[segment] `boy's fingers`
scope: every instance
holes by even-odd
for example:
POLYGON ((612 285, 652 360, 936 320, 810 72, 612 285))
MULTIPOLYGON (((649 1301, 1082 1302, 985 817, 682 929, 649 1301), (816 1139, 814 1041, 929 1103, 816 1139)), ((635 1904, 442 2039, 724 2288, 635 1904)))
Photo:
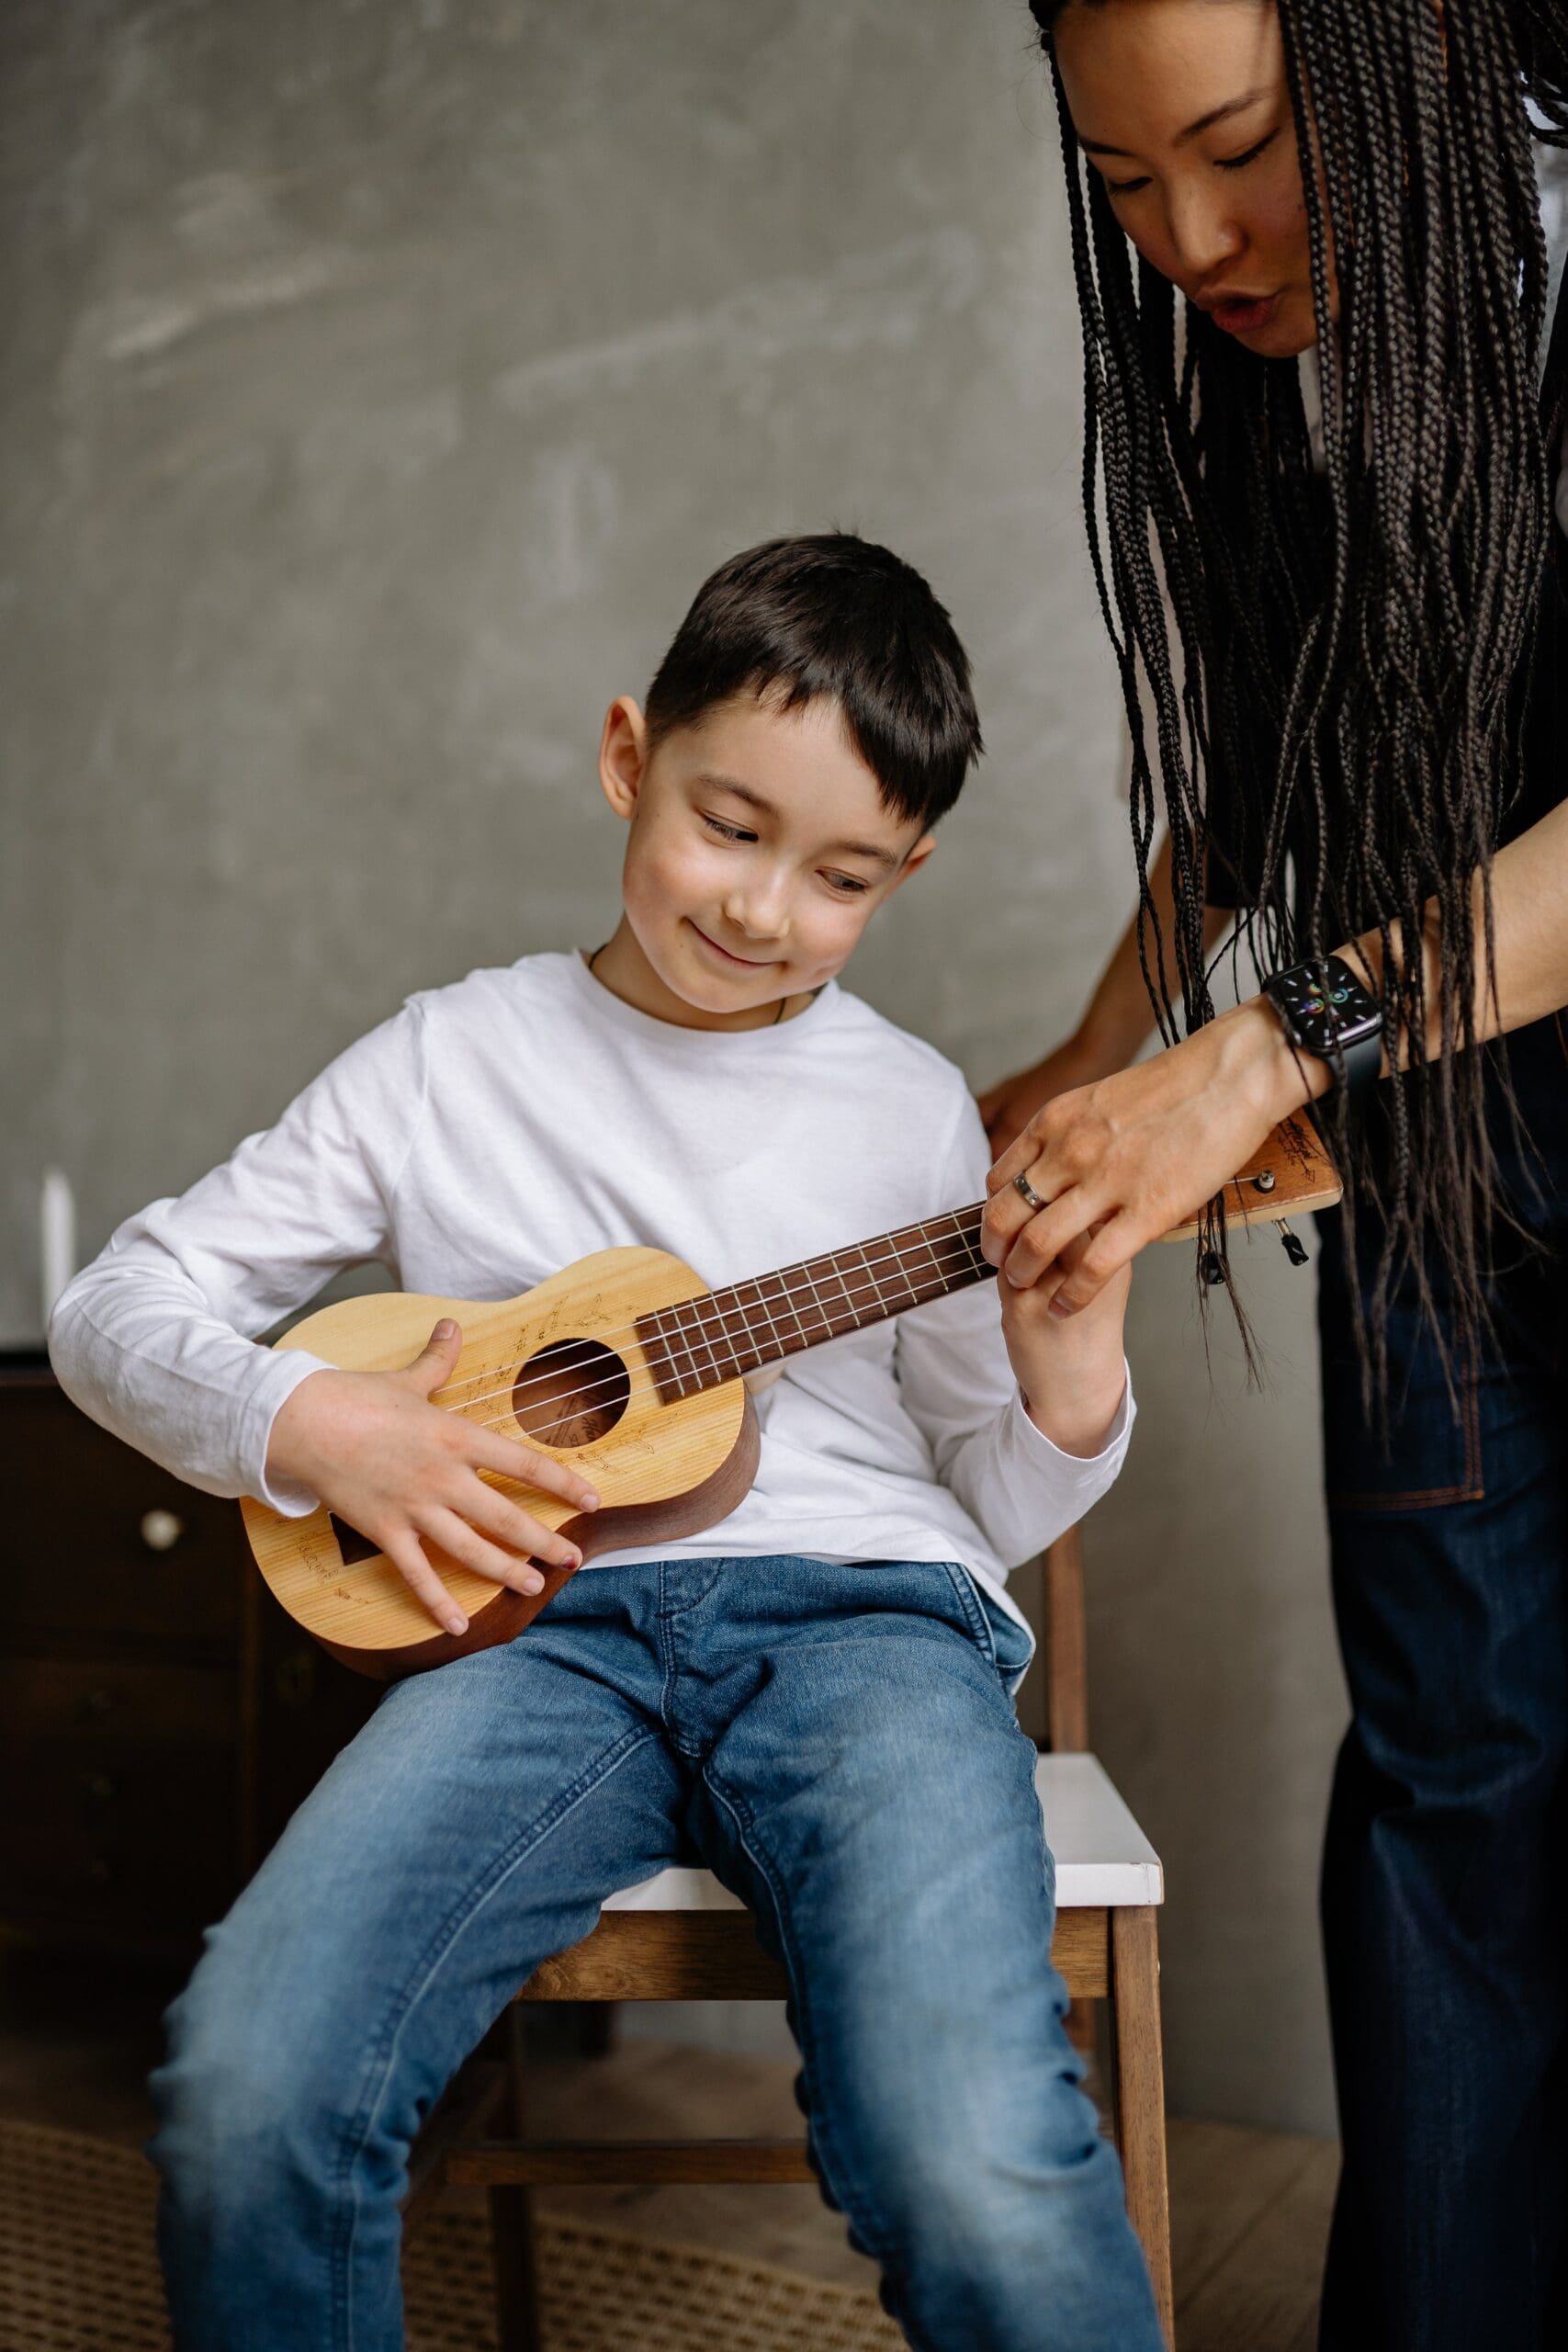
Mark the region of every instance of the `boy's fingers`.
POLYGON ((529 1485, 558 1495, 580 1508, 592 1510, 599 1506, 599 1495, 589 1480, 572 1465, 491 1430, 475 1428, 468 1458, 479 1467, 496 1472, 513 1482, 529 1485))
MULTIPOLYGON (((427 1531, 442 1549, 472 1571, 519 1592, 532 1594, 543 1589, 544 1576, 530 1559, 523 1558, 490 1541, 456 1512, 442 1509, 432 1513, 427 1531)), ((572 1558, 578 1558, 573 1546, 572 1558)))
POLYGON ((412 1590, 435 1622, 450 1634, 459 1634, 467 1630, 468 1621, 464 1612, 430 1566, 417 1539, 411 1535, 382 1546, 412 1590))
POLYGON ((407 1374, 421 1394, 429 1398, 448 1377, 461 1351, 462 1337, 460 1326, 452 1318, 443 1317, 436 1323, 425 1346, 407 1369, 407 1374))
POLYGON ((512 1552, 525 1555, 554 1566, 581 1565, 581 1549, 483 1483, 476 1480, 472 1504, 465 1504, 464 1514, 472 1525, 493 1537, 512 1552))

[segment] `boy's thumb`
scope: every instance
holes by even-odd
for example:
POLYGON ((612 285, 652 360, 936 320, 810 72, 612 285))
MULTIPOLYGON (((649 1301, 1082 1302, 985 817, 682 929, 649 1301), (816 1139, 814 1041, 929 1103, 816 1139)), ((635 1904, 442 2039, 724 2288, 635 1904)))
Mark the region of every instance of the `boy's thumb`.
POLYGON ((434 1386, 455 1358, 460 1346, 461 1331, 457 1322, 444 1317, 435 1323, 425 1347, 410 1369, 417 1375, 426 1377, 428 1385, 434 1386))

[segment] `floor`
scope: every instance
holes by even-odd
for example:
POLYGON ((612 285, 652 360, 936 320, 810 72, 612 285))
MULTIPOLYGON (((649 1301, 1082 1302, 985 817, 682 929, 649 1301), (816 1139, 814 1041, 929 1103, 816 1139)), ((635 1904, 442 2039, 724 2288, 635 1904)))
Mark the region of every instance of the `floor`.
MULTIPOLYGON (((1337 2160, 1331 2142, 1176 2117, 1168 2126, 1179 2352, 1312 2352, 1317 2287, 1337 2160)), ((159 2052, 158 2018, 172 1984, 13 1949, 0 1952, 0 2113, 138 2143, 148 2128, 145 2075, 159 2052)), ((581 2132, 584 2093, 589 2087, 595 2128, 609 2136, 653 2137, 661 2132, 784 2135, 799 2128, 788 2066, 771 2060, 634 2041, 603 2058, 581 2059, 546 2041, 534 2068, 535 2125, 545 2133, 581 2132)), ((847 2247, 841 2224, 807 2188, 691 2188, 550 2191, 542 2201, 557 2211, 602 2219, 653 2234, 706 2243, 843 2283, 872 2283, 871 2267, 847 2247)))

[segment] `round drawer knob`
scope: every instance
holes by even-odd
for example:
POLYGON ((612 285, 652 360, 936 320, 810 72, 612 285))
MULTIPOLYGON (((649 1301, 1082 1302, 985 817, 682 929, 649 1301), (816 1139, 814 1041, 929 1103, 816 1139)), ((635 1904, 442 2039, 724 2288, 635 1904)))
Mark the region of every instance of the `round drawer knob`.
POLYGON ((118 1795, 118 1784, 111 1776, 99 1772, 89 1772, 80 1776, 80 1784, 84 1796, 93 1804, 106 1804, 118 1795))
POLYGON ((103 1687, 96 1687, 84 1693, 78 1707, 78 1716, 85 1720, 100 1720, 112 1712, 117 1701, 117 1694, 113 1690, 103 1687))
POLYGON ((139 1530, 141 1541, 148 1549, 155 1553, 165 1553, 174 1547, 185 1534, 185 1523, 177 1514, 166 1509, 149 1510, 141 1519, 139 1530))

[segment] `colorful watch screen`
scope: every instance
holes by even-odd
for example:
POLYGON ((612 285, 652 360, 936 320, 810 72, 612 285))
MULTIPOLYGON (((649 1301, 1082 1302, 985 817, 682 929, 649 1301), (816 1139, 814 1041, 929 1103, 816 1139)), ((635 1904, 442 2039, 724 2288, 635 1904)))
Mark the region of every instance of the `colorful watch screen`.
POLYGON ((1382 1026, 1380 1012, 1375 1001, 1341 960, 1333 957, 1325 965, 1299 967, 1270 978, 1268 989, 1299 1043, 1309 1051, 1326 1056, 1333 1054, 1337 1041, 1345 1046, 1382 1026))

